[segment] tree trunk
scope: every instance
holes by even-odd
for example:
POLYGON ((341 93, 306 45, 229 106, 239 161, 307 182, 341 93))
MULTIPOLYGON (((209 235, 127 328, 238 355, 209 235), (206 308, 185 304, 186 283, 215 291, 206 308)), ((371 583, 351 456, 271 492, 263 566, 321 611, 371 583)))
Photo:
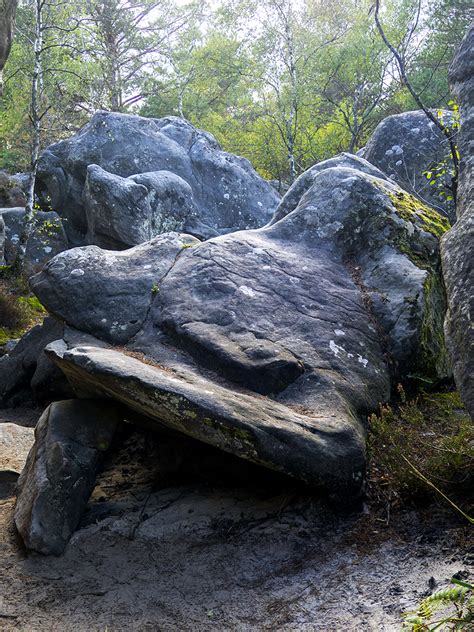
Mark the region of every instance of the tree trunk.
POLYGON ((36 0, 35 4, 36 16, 35 29, 34 52, 35 57, 31 93, 31 107, 30 116, 33 130, 32 139, 30 169, 23 229, 18 243, 16 256, 13 268, 14 273, 19 273, 23 272, 26 253, 26 248, 34 226, 34 194, 40 148, 41 132, 41 96, 42 80, 43 24, 43 12, 44 0, 36 0))
POLYGON ((0 96, 2 95, 3 89, 3 76, 2 78, 3 69, 7 60, 11 49, 13 29, 17 4, 17 0, 0 0, 0 81, 0 96))

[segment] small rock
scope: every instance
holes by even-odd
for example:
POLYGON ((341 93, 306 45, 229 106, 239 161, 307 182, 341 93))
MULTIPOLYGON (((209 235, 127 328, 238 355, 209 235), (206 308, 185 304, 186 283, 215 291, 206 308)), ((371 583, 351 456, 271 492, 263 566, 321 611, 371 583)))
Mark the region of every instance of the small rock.
POLYGON ((8 471, 20 474, 25 464, 29 452, 34 442, 34 429, 21 426, 11 423, 0 423, 0 471, 8 471))

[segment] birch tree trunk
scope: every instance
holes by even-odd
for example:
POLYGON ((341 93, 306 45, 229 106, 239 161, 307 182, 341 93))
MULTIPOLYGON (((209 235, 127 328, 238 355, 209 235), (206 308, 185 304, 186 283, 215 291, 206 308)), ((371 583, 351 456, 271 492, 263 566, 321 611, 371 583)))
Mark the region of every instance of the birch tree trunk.
POLYGON ((43 65, 42 61, 43 45, 43 11, 46 0, 35 0, 35 27, 34 50, 34 67, 32 79, 30 117, 32 125, 32 138, 29 181, 28 186, 23 229, 18 243, 17 252, 13 268, 14 273, 21 273, 24 269, 27 245, 34 226, 34 194, 37 171, 41 137, 41 96, 43 80, 43 65))

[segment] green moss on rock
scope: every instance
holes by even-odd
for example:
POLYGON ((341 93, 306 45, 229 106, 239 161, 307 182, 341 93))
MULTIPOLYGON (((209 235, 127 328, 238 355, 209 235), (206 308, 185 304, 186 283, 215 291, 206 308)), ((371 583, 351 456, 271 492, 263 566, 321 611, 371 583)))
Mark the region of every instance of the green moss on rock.
POLYGON ((403 219, 410 222, 415 226, 424 231, 430 233, 439 239, 451 227, 448 219, 444 217, 432 208, 418 200, 417 198, 403 191, 394 192, 385 190, 393 205, 398 215, 403 219))
POLYGON ((451 369, 444 336, 444 317, 446 309, 446 299, 444 287, 440 275, 436 272, 429 272, 425 280, 424 285, 423 307, 424 313, 421 329, 420 348, 420 356, 418 370, 419 374, 432 381, 451 375, 451 369))

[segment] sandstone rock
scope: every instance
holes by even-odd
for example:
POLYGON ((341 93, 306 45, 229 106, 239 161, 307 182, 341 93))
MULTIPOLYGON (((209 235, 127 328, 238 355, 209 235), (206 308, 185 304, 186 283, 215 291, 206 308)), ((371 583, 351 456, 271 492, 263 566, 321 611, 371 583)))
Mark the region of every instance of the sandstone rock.
POLYGON ((474 311, 474 292, 473 288, 474 270, 474 157, 472 149, 474 142, 474 64, 472 51, 474 47, 474 26, 470 27, 451 66, 450 75, 452 90, 459 105, 461 126, 458 140, 461 158, 457 213, 458 219, 451 230, 445 236, 442 243, 442 254, 443 270, 448 298, 448 309, 445 326, 448 348, 452 359, 454 376, 464 402, 472 418, 474 419, 474 330, 472 322, 474 311))
POLYGON ((108 402, 81 400, 65 400, 50 405, 42 415, 35 430, 35 442, 18 482, 18 492, 15 513, 15 524, 27 548, 46 554, 61 554, 77 526, 94 485, 102 455, 109 446, 121 417, 117 407, 108 402))
POLYGON ((42 273, 31 278, 30 283, 34 292, 46 301, 50 313, 78 329, 115 344, 124 344, 141 329, 155 295, 159 290, 161 282, 175 262, 187 249, 199 243, 195 237, 168 232, 151 241, 122 252, 105 251, 95 246, 77 248, 67 251, 56 257, 46 265, 42 273))
MULTIPOLYGON (((53 343, 47 351, 82 396, 112 397, 151 420, 237 455, 340 494, 355 495, 362 482, 365 456, 365 416, 389 397, 391 385, 410 377, 433 380, 445 378, 450 372, 443 340, 444 296, 439 267, 439 238, 448 225, 446 220, 389 181, 351 168, 336 167, 320 171, 294 210, 270 226, 219 237, 182 249, 161 275, 151 301, 147 285, 147 307, 134 335, 126 338, 127 350, 100 349, 93 343, 53 343)), ((136 252, 153 251, 157 261, 168 261, 167 235, 151 242, 118 255, 127 260, 120 283, 111 293, 111 274, 97 272, 104 264, 92 265, 91 279, 72 291, 70 272, 96 252, 103 262, 113 255, 94 248, 74 249, 57 257, 31 282, 41 301, 70 325, 114 342, 116 337, 97 325, 109 313, 113 293, 121 300, 137 283, 132 263, 136 252), (66 297, 72 294, 86 297, 79 308, 68 305, 66 297)), ((131 303, 124 299, 123 321, 130 317, 131 303)))
MULTIPOLYGON (((26 268, 28 273, 32 274, 42 268, 44 264, 57 254, 69 248, 62 223, 56 212, 35 211, 35 226, 27 246, 26 255, 26 268)), ((6 209, 0 208, 0 214, 5 224, 5 261, 8 265, 14 262, 18 242, 23 228, 24 216, 25 212, 24 208, 14 208, 6 209)))
POLYGON ((34 442, 34 429, 17 425, 13 423, 0 423, 0 471, 8 471, 20 474, 25 464, 27 456, 34 442))
POLYGON ((313 411, 298 412, 298 408, 257 396, 251 392, 243 392, 199 376, 182 364, 178 374, 142 362, 138 359, 116 351, 91 347, 78 347, 68 351, 54 343, 47 348, 73 384, 77 384, 82 392, 111 397, 151 420, 155 420, 157 429, 168 428, 217 447, 238 456, 323 487, 336 494, 345 494, 358 491, 362 482, 364 470, 364 433, 348 406, 336 396, 331 397, 330 381, 319 387, 328 389, 326 402, 313 411))
POLYGON ((314 182, 317 175, 326 169, 337 167, 345 167, 352 168, 376 177, 383 179, 388 179, 384 173, 362 158, 358 156, 344 152, 339 155, 316 164, 310 168, 298 177, 285 194, 273 216, 271 223, 275 223, 284 217, 296 208, 304 194, 310 189, 314 182))
MULTIPOLYGON (((425 202, 444 212, 450 220, 454 222, 454 208, 452 203, 439 196, 439 190, 430 184, 423 172, 428 171, 448 157, 450 163, 449 152, 445 137, 439 129, 428 119, 423 111, 406 112, 385 118, 377 127, 367 144, 362 156, 398 183, 402 188, 418 197, 425 202)), ((443 121, 448 125, 452 115, 449 111, 443 111, 443 121)))
POLYGON ((168 171, 160 171, 136 175, 126 178, 108 173, 95 164, 88 167, 85 187, 83 196, 88 228, 87 242, 101 247, 119 250, 143 243, 162 233, 174 231, 186 232, 185 225, 187 220, 197 216, 197 210, 194 203, 192 189, 182 178, 168 171))
POLYGON ((61 374, 51 362, 42 354, 46 345, 64 335, 64 329, 62 325, 52 318, 47 318, 42 325, 35 326, 5 355, 0 358, 0 407, 13 406, 30 402, 35 398, 31 388, 31 383, 35 376, 38 366, 40 366, 43 376, 49 375, 48 380, 44 379, 39 393, 43 401, 50 399, 55 396, 61 396, 70 392, 61 374))
POLYGON ((20 207, 25 205, 26 199, 21 185, 15 177, 10 175, 3 171, 0 171, 0 207, 20 207))
MULTIPOLYGON (((187 122, 175 117, 152 119, 116 113, 98 112, 76 136, 48 147, 40 158, 38 174, 38 190, 41 196, 50 195, 52 206, 67 218, 66 229, 70 242, 76 245, 84 244, 88 228, 83 196, 89 165, 97 165, 107 172, 124 178, 160 171, 171 172, 183 180, 191 189, 199 223, 197 235, 203 235, 202 226, 219 234, 263 225, 270 219, 279 201, 279 196, 270 184, 258 176, 247 160, 222 151, 214 138, 209 134, 195 128, 187 122)), ((115 193, 117 197, 115 224, 131 226, 131 220, 121 216, 130 211, 130 191, 140 192, 138 203, 146 206, 146 197, 151 202, 153 187, 149 178, 142 190, 132 181, 120 181, 120 186, 115 193)), ((95 170, 89 177, 99 178, 105 185, 98 197, 102 198, 113 179, 107 182, 106 174, 95 170)), ((96 194, 90 190, 84 194, 89 211, 94 207, 96 194)), ((113 211, 113 201, 109 200, 106 215, 113 211)), ((166 209, 167 203, 165 199, 155 205, 166 209)), ((132 244, 136 242, 129 239, 123 243, 132 244)), ((163 190, 163 181, 158 187, 158 191, 163 190)), ((142 209, 133 212, 149 213, 142 209)))

